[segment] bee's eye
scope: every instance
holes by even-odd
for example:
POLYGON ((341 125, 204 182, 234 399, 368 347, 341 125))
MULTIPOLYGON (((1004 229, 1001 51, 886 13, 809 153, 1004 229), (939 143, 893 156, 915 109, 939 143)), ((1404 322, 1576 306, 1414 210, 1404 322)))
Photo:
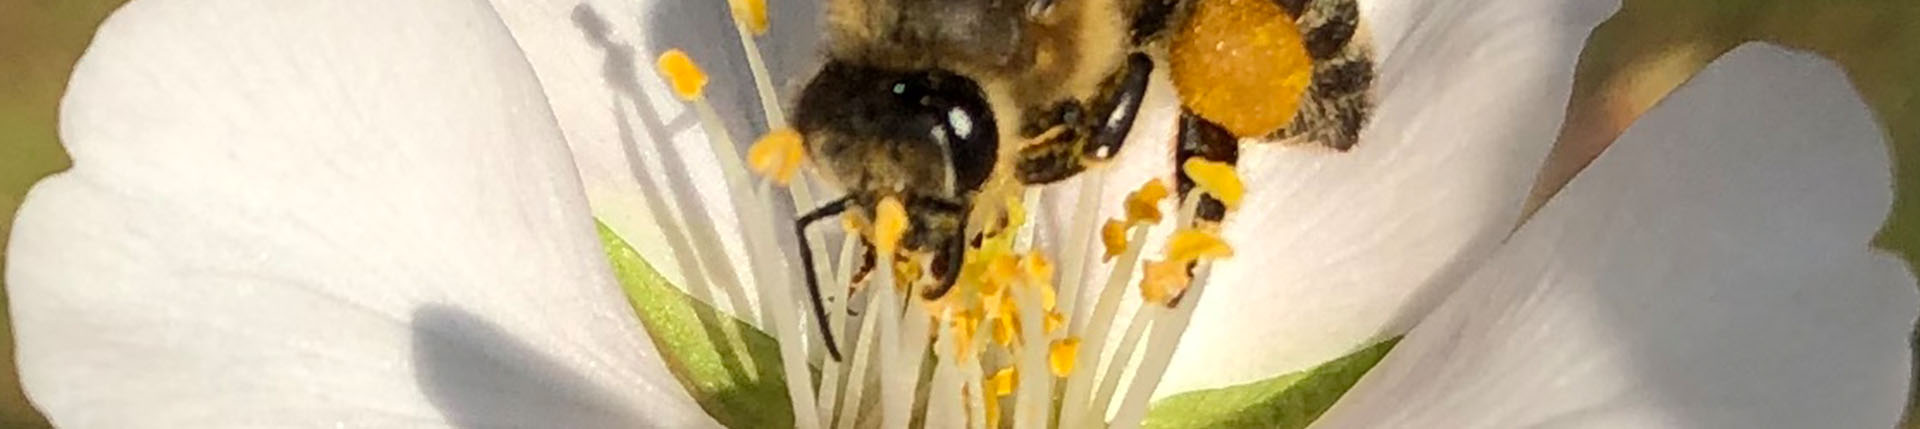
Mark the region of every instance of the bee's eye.
POLYGON ((903 105, 913 106, 917 118, 909 123, 927 125, 927 133, 936 143, 946 145, 958 187, 962 189, 976 189, 986 180, 992 169, 997 151, 997 131, 991 113, 977 84, 970 79, 947 72, 932 71, 907 75, 895 81, 887 88, 903 105))
POLYGON ((845 141, 875 141, 901 145, 900 150, 944 157, 952 171, 956 190, 976 189, 985 182, 994 165, 998 148, 998 132, 981 87, 968 77, 941 70, 890 70, 837 62, 828 64, 807 86, 796 109, 795 126, 801 133, 827 132, 845 141))

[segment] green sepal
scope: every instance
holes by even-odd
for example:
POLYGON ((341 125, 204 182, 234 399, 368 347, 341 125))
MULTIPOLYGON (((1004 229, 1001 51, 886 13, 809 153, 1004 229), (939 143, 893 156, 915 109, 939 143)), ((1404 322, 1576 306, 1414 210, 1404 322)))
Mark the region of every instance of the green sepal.
POLYGON ((629 301, 671 371, 704 410, 722 424, 732 428, 793 428, 793 417, 776 340, 746 323, 719 311, 676 288, 644 261, 636 251, 604 224, 595 222, 615 274, 629 301))
POLYGON ((1155 402, 1149 410, 1144 427, 1156 429, 1199 428, 1238 428, 1293 429, 1306 427, 1326 411, 1371 368, 1380 361, 1400 339, 1395 338, 1368 347, 1308 370, 1281 375, 1274 378, 1235 386, 1182 393, 1155 402))

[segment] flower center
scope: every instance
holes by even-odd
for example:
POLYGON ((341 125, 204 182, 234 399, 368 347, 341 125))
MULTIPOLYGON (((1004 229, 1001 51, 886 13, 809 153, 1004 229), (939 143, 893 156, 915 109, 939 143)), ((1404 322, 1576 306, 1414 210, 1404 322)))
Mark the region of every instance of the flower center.
MULTIPOLYGON (((705 75, 687 55, 675 49, 661 56, 657 66, 679 96, 693 105, 712 143, 741 216, 768 327, 775 330, 786 374, 807 374, 817 365, 819 386, 809 377, 788 377, 788 390, 797 428, 906 427, 910 425, 981 428, 1024 428, 1112 426, 1137 427, 1196 305, 1213 260, 1231 257, 1232 249, 1217 236, 1217 225, 1191 226, 1201 193, 1234 205, 1242 190, 1231 166, 1196 159, 1181 167, 1198 186, 1181 207, 1176 230, 1157 259, 1144 259, 1149 229, 1163 221, 1161 206, 1169 201, 1169 189, 1157 179, 1143 184, 1122 202, 1125 216, 1096 227, 1099 189, 1083 189, 1064 243, 1051 252, 1067 265, 1056 271, 1049 253, 1032 246, 1032 220, 1025 208, 1035 206, 1038 188, 996 205, 993 220, 967 248, 953 288, 936 300, 923 300, 915 289, 929 282, 921 260, 895 251, 908 226, 906 208, 894 199, 884 199, 869 218, 845 216, 846 237, 832 270, 822 257, 813 271, 825 274, 826 320, 803 320, 794 310, 811 304, 791 297, 786 263, 801 258, 780 254, 767 200, 777 187, 785 187, 797 211, 816 206, 803 170, 805 149, 799 135, 788 129, 753 38, 768 27, 763 1, 733 0, 733 14, 772 130, 741 157, 704 95, 705 75), (846 360, 826 359, 824 343, 808 338, 805 323, 822 323, 841 340, 846 360), (1083 277, 1096 231, 1104 249, 1099 261, 1109 273, 1103 285, 1090 285, 1083 277), (862 242, 872 247, 874 265, 857 270, 852 261, 862 242), (1124 321, 1120 316, 1126 290, 1137 290, 1140 302, 1124 321), (1078 302, 1084 288, 1098 286, 1093 303, 1078 302), (848 311, 855 292, 864 292, 863 309, 848 311)), ((1086 183, 1100 183, 1102 171, 1094 170, 1086 183)), ((815 231, 807 242, 824 243, 815 231)), ((799 251, 824 253, 812 245, 799 251)))

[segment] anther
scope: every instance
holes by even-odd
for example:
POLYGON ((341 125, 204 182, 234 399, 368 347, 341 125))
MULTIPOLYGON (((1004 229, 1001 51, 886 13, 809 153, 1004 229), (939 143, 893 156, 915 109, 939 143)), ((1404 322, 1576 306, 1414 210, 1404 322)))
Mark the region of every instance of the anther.
POLYGON ((750 169, 782 186, 789 184, 804 159, 804 150, 801 136, 793 129, 781 129, 772 132, 758 140, 748 151, 747 160, 750 169))
POLYGON ((1210 161, 1199 158, 1193 158, 1186 161, 1183 166, 1183 170, 1190 177, 1201 190, 1218 199, 1230 210, 1236 209, 1244 194, 1244 186, 1236 174, 1233 166, 1225 163, 1210 161))
POLYGON ((708 83, 708 77, 686 53, 678 49, 670 49, 659 58, 657 66, 665 77, 667 77, 674 91, 681 99, 690 101, 701 97, 704 86, 708 83))

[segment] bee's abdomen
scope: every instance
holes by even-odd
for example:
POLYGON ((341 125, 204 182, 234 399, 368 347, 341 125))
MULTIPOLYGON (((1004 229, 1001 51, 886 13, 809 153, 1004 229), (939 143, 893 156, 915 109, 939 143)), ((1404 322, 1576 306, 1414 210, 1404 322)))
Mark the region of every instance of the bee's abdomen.
POLYGON ((1305 46, 1313 62, 1312 79, 1300 101, 1297 113, 1288 125, 1270 136, 1271 140, 1299 140, 1316 143, 1339 150, 1348 150, 1356 144, 1374 109, 1375 60, 1372 50, 1358 31, 1361 18, 1356 0, 1275 0, 1296 17, 1296 23, 1303 33, 1305 46))

